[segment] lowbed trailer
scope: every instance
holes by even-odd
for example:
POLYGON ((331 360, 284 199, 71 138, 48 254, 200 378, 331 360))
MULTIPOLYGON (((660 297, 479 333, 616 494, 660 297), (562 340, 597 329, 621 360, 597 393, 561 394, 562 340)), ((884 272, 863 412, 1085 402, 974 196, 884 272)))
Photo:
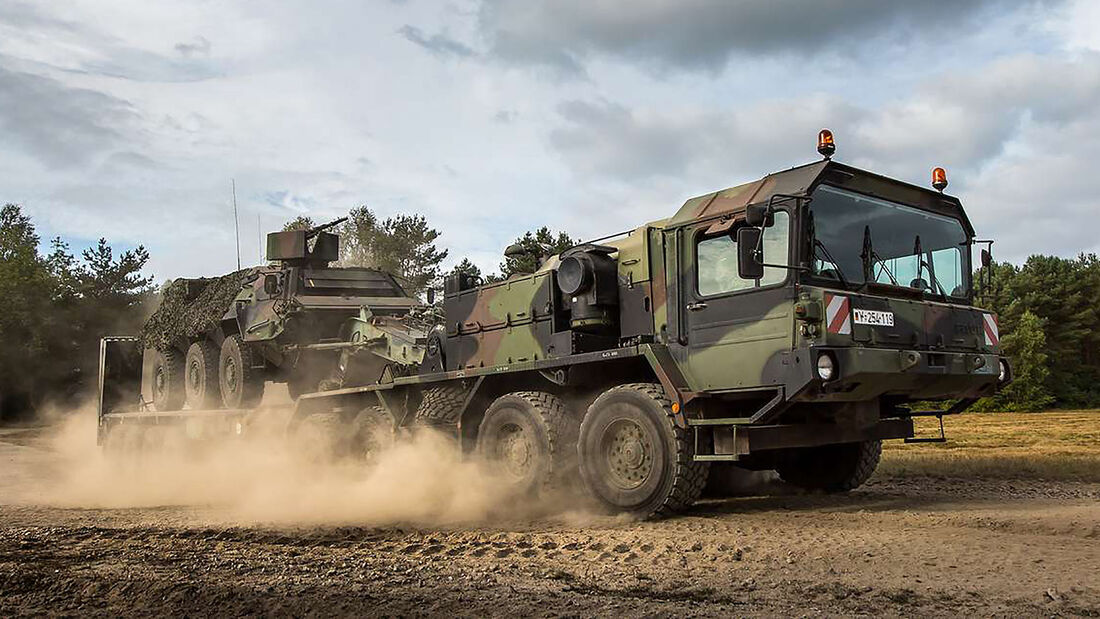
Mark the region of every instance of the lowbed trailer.
MULTIPOLYGON (((164 430, 178 431, 178 438, 198 442, 244 436, 248 424, 256 413, 255 409, 183 409, 158 412, 151 402, 149 380, 142 381, 150 375, 148 358, 144 356, 140 338, 128 336, 112 336, 101 339, 99 362, 99 394, 97 408, 97 443, 107 449, 113 451, 146 452, 161 449, 166 438, 164 430)), ((293 404, 265 408, 268 413, 277 413, 281 408, 289 418, 293 404)))
MULTIPOLYGON (((776 470, 782 479, 806 490, 840 492, 859 486, 875 471, 884 439, 940 441, 943 435, 914 438, 914 416, 956 414, 1011 381, 1010 365, 1000 353, 996 316, 975 306, 971 254, 979 242, 959 200, 943 193, 947 176, 936 168, 932 191, 832 161, 832 136, 823 131, 819 150, 826 159, 689 200, 671 217, 541 258, 537 271, 486 284, 459 272, 445 278, 442 314, 434 322, 363 311, 340 328, 347 345, 340 353, 341 387, 300 396, 286 428, 290 436, 319 437, 335 457, 369 460, 403 428, 431 427, 454 436, 464 450, 484 460, 520 496, 533 496, 576 481, 607 509, 649 518, 676 513, 699 497, 710 476, 721 477, 732 467, 776 470)), ((990 265, 989 251, 981 251, 982 265, 990 265)))

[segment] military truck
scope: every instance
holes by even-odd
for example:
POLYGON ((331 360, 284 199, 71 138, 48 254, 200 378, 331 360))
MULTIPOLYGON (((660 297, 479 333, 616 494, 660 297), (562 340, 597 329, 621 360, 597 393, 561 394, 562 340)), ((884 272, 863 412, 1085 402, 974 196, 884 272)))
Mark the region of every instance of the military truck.
POLYGON ((364 307, 381 315, 406 313, 418 303, 407 295, 394 276, 374 269, 330 267, 339 255, 339 236, 325 231, 347 219, 343 218, 311 229, 276 232, 267 236, 267 256, 271 264, 240 271, 219 278, 174 280, 166 289, 162 303, 143 328, 140 340, 145 349, 146 383, 152 406, 159 412, 179 411, 185 405, 193 410, 250 409, 260 402, 266 382, 286 382, 292 397, 317 390, 327 381, 338 380, 339 349, 346 344, 339 328, 364 307))
POLYGON ((710 475, 731 467, 774 470, 788 483, 813 491, 844 492, 865 482, 878 464, 882 439, 943 440, 942 415, 958 413, 1011 380, 1010 363, 1000 354, 996 316, 975 306, 971 256, 978 240, 958 198, 943 194, 947 176, 937 167, 933 191, 833 161, 832 136, 823 130, 818 147, 825 159, 687 200, 671 217, 543 257, 538 270, 487 284, 460 272, 445 278, 441 314, 380 315, 367 308, 344 323, 340 388, 301 395, 289 423, 287 434, 343 458, 371 459, 401 431, 430 427, 451 434, 465 451, 483 459, 521 497, 577 483, 608 510, 658 518, 683 510, 699 497, 710 475), (924 415, 941 417, 938 437, 914 437, 913 417, 924 415))

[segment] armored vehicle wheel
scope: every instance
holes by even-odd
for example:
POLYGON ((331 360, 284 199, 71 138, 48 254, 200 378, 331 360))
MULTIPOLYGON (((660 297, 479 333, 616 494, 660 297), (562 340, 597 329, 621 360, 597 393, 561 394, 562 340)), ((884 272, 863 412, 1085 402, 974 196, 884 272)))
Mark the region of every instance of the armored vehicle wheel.
POLYGON ((660 385, 648 383, 620 385, 606 391, 589 407, 580 428, 579 452, 581 477, 590 493, 605 506, 615 511, 629 513, 643 518, 664 517, 686 509, 699 497, 706 483, 709 468, 706 463, 693 462, 694 444, 686 430, 675 426, 671 404, 660 385))
POLYGON ((221 408, 222 403, 219 382, 219 349, 214 343, 207 340, 201 340, 192 344, 188 349, 185 362, 185 371, 186 379, 185 384, 186 402, 192 409, 201 410, 221 408))
POLYGON ((263 395, 264 385, 262 375, 252 365, 251 351, 238 333, 225 339, 221 348, 219 363, 219 376, 220 392, 223 404, 227 409, 250 408, 257 406, 263 395))
POLYGON ((313 413, 301 419, 293 429, 292 442, 294 449, 309 462, 319 464, 337 461, 346 455, 348 443, 347 437, 348 429, 340 415, 336 413, 313 413))
POLYGON ((776 469, 782 480, 793 485, 809 490, 817 490, 827 492, 846 492, 863 484, 873 473, 880 459, 881 453, 881 441, 874 440, 854 443, 839 444, 790 450, 782 459, 776 469))
POLYGON ((465 401, 466 389, 460 385, 454 384, 446 385, 425 389, 422 396, 422 400, 415 414, 416 425, 427 425, 431 426, 450 425, 457 423, 459 414, 465 401))
POLYGON ((489 407, 479 427, 476 450, 493 472, 498 473, 511 490, 524 494, 537 494, 542 491, 568 486, 576 478, 576 445, 579 432, 579 423, 559 398, 549 393, 531 391, 511 393, 497 398, 489 407))
POLYGON ((395 441, 396 423, 393 416, 382 407, 372 406, 363 409, 357 416, 353 424, 350 452, 351 456, 368 464, 373 464, 377 462, 381 454, 391 448, 395 441))
POLYGON ((155 352, 152 370, 152 383, 151 388, 154 407, 160 412, 180 410, 185 400, 185 389, 184 360, 183 356, 178 350, 172 349, 155 352))

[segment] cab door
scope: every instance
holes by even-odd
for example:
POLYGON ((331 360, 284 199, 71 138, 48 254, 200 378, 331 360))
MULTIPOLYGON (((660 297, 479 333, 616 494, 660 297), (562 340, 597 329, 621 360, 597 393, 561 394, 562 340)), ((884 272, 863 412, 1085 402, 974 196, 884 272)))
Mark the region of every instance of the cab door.
MULTIPOLYGON (((736 230, 743 223, 735 221, 725 226, 707 223, 685 230, 680 246, 681 264, 688 268, 680 268, 680 347, 681 361, 693 390, 710 391, 772 386, 782 382, 780 367, 792 349, 794 336, 792 275, 789 269, 767 267, 761 280, 744 280, 738 274, 736 230)), ((792 264, 789 213, 776 210, 773 224, 764 231, 764 262, 777 264, 792 264)))

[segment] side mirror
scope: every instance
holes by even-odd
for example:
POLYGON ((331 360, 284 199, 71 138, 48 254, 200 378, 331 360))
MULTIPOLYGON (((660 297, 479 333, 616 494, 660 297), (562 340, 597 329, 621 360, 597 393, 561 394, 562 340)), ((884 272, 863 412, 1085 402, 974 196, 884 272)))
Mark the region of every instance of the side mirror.
POLYGON ((504 252, 504 256, 514 258, 526 255, 530 252, 520 243, 516 243, 507 247, 504 252))
POLYGON ((434 288, 428 288, 426 292, 427 299, 428 305, 434 305, 436 297, 436 293, 434 288))
POLYGON ((736 235, 738 262, 738 274, 742 279, 753 280, 760 279, 764 273, 764 261, 761 243, 762 229, 755 227, 744 226, 738 229, 736 235))
POLYGON ((988 269, 991 265, 992 261, 992 257, 990 251, 986 249, 982 249, 980 258, 982 267, 986 268, 988 269))
POLYGON ((265 292, 269 295, 276 295, 279 291, 279 279, 277 275, 269 274, 265 276, 263 287, 265 292))
POLYGON ((767 227, 774 224, 774 216, 768 204, 754 204, 746 207, 745 218, 747 225, 755 227, 767 227))

